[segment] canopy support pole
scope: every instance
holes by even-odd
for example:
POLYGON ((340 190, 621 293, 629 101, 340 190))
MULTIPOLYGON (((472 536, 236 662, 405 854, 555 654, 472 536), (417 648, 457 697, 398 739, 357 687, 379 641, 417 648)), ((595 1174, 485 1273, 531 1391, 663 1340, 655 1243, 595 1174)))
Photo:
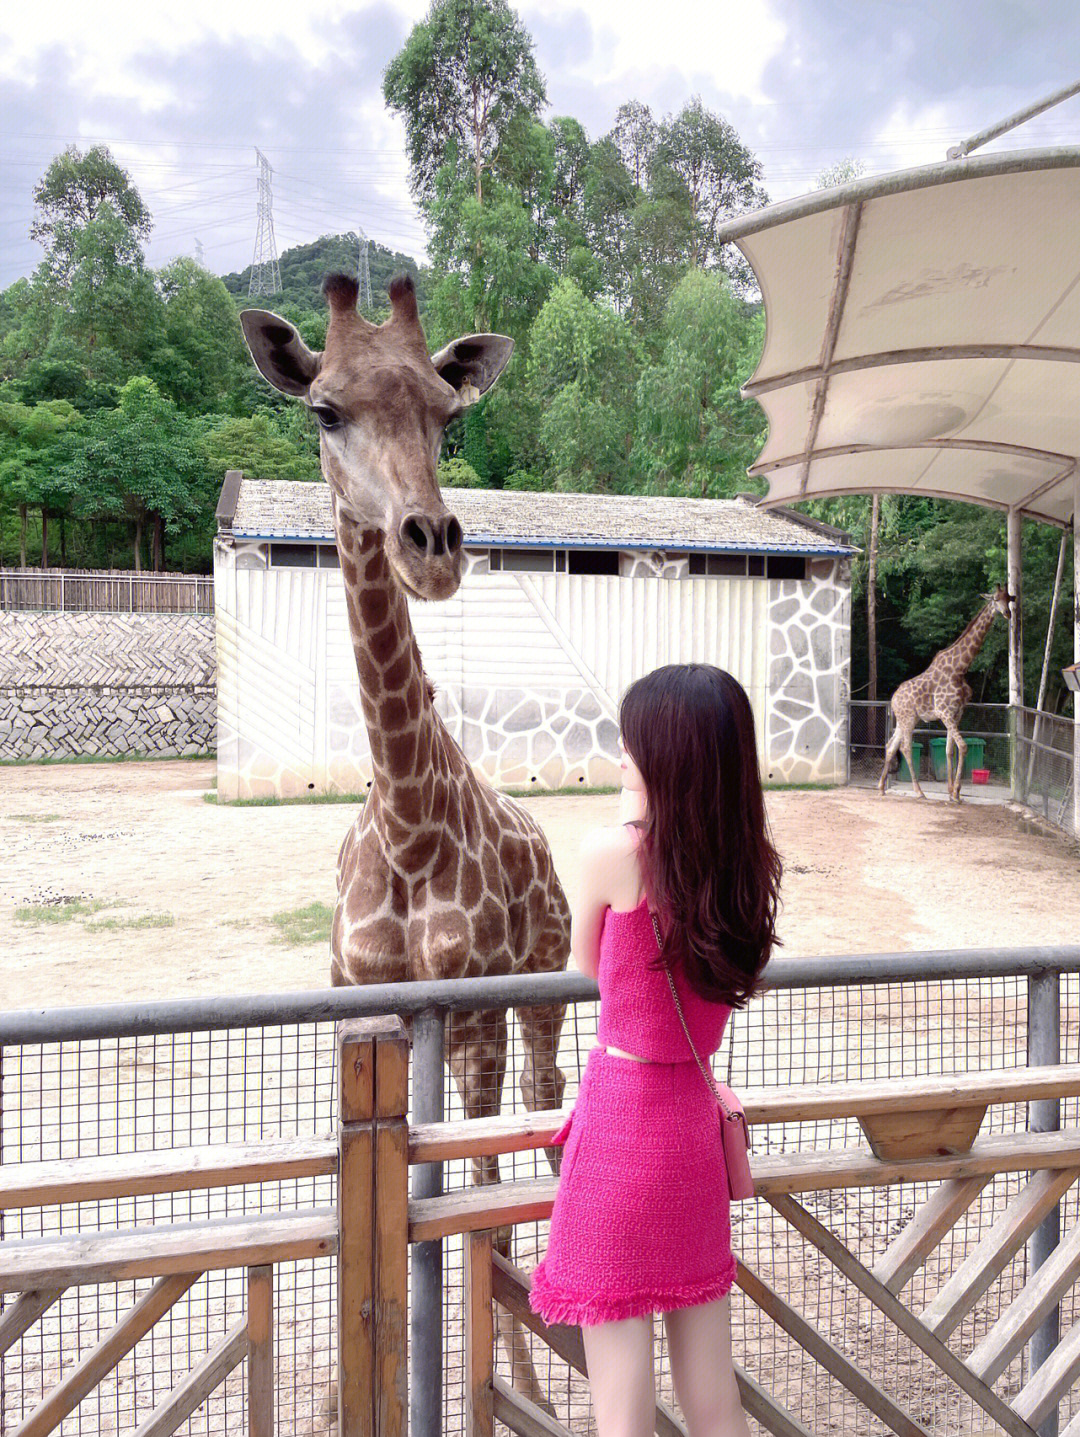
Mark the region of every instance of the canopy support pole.
POLYGON ((1049 668, 1064 568, 1064 563, 1069 536, 1063 529, 1060 543, 1046 637, 1044 657, 1036 703, 1032 741, 1029 750, 1025 784, 1022 800, 1026 802, 1030 789, 1040 732, 1041 721, 1048 680, 1049 668))
POLYGON ((1021 513, 1019 507, 1011 507, 1007 514, 1007 588, 1013 600, 1009 628, 1009 687, 1010 785, 1013 800, 1022 799, 1021 789, 1022 777, 1019 756, 1019 745, 1024 697, 1023 654, 1023 622, 1021 513))
MULTIPOLYGON (((1080 465, 1073 474, 1073 502, 1072 519, 1074 568, 1073 577, 1073 623, 1074 627, 1073 658, 1074 663, 1080 663, 1080 465)), ((1074 833, 1080 839, 1080 693, 1074 693, 1073 698, 1073 819, 1074 833)))
POLYGON ((947 159, 952 160, 964 157, 984 144, 1080 92, 1080 82, 1073 83, 1030 105, 999 122, 979 132, 957 146, 951 147, 947 152, 947 159))

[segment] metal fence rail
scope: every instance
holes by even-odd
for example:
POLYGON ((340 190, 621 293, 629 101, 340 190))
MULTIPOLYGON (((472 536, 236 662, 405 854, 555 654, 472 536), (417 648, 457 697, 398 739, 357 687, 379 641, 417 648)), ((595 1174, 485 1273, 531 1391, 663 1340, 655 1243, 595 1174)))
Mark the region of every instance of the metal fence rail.
MULTIPOLYGON (((596 1033, 596 988, 581 975, 566 974, 0 1015, 0 1162, 17 1163, 244 1140, 329 1136, 337 1123, 335 1021, 395 1011, 435 1035, 446 1010, 569 1002, 560 1055, 570 1102, 596 1033)), ((773 1087, 861 1078, 907 1077, 1017 1066, 1048 1059, 1031 1049, 1029 982, 1057 1001, 1060 1060, 1080 1062, 1080 947, 1023 951, 940 952, 772 962, 764 995, 735 1018, 715 1064, 736 1086, 773 1087)), ((825 1281, 795 1231, 764 1203, 741 1204, 734 1235, 737 1249, 833 1342, 916 1409, 933 1437, 969 1437, 974 1412, 856 1292, 825 1281)), ((241 1309, 246 1274, 232 1270, 207 1275, 155 1328, 154 1341, 65 1419, 64 1435, 132 1429, 241 1309)), ((276 1396, 278 1429, 300 1433, 326 1431, 334 1351, 335 1270, 331 1259, 286 1264, 277 1277, 276 1396)), ((5 1215, 4 1239, 334 1204, 335 1179, 322 1176, 225 1189, 82 1203, 5 1215)), ((125 1289, 78 1288, 60 1299, 52 1323, 35 1328, 0 1357, 3 1427, 14 1431, 64 1364, 91 1349, 143 1289, 134 1282, 125 1289)), ((733 1305, 734 1345, 751 1374, 814 1431, 872 1432, 843 1387, 823 1375, 755 1305, 736 1296, 733 1305)), ((463 1431, 463 1270, 460 1238, 442 1245, 442 1319, 419 1312, 410 1365, 424 1360, 415 1343, 420 1332, 443 1377, 437 1420, 447 1435, 463 1431)), ((926 1183, 823 1195, 813 1210, 860 1259, 871 1266, 928 1191, 926 1183)), ((1019 1175, 1002 1175, 989 1184, 918 1276, 906 1300, 917 1309, 983 1236, 1019 1185, 1019 1175)), ((852 1119, 771 1125, 754 1135, 760 1152, 846 1145, 858 1140, 852 1119)), ((585 1433, 587 1412, 581 1380, 538 1342, 532 1361, 561 1420, 585 1433)), ((448 1120, 463 1115, 458 1093, 413 1023, 412 1113, 439 1094, 448 1120)), ((180 1431, 212 1434, 242 1430, 247 1401, 242 1368, 180 1431)), ((1026 1274, 1028 1255, 1019 1251, 957 1334, 969 1346, 985 1333, 1026 1274)), ((528 1270, 544 1251, 545 1225, 515 1228, 513 1260, 528 1270)), ((520 1034, 511 1018, 504 1110, 520 1109, 520 1034)), ((526 1152, 502 1160, 504 1180, 546 1172, 543 1153, 526 1152)), ((1023 1129, 1025 1109, 1019 1104, 994 1109, 990 1132, 1023 1129)), ((443 1164, 444 1190, 464 1188, 470 1180, 463 1160, 443 1164)), ((1020 1387, 1024 1359, 1018 1358, 998 1383, 1005 1394, 1020 1387)), ((661 1332, 661 1393, 672 1396, 661 1332)), ((1076 1308, 1071 1294, 1062 1303, 1062 1327, 1070 1327, 1076 1308)), ((1061 1221, 1070 1228, 1079 1220, 1071 1194, 1061 1221)), ((413 1308, 424 1283, 413 1256, 413 1308)))
POLYGON ((214 581, 211 575, 51 569, 0 569, 0 611, 175 613, 214 614, 214 581))

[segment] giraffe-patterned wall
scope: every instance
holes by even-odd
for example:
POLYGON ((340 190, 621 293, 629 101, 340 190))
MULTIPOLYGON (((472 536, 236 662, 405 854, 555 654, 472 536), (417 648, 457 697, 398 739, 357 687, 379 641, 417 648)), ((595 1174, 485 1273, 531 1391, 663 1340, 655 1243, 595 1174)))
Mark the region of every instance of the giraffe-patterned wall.
MULTIPOLYGON (((617 704, 631 679, 662 663, 695 660, 717 663, 731 671, 748 690, 756 715, 763 776, 779 781, 845 782, 850 598, 844 561, 811 561, 806 582, 741 578, 685 577, 685 559, 620 563, 620 576, 490 572, 485 550, 471 554, 459 593, 445 603, 410 606, 426 671, 436 686, 436 706, 468 757, 496 786, 543 789, 618 783, 617 704)), ((369 785, 371 772, 340 574, 336 569, 239 568, 233 550, 219 542, 215 558, 219 669, 218 786, 221 797, 289 796, 312 791, 361 792, 369 785)))

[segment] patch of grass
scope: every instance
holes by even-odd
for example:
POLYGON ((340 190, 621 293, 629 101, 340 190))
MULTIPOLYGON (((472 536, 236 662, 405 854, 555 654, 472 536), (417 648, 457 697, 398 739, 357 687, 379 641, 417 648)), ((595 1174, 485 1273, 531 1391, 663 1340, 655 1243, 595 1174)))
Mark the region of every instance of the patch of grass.
POLYGON ((830 791, 844 787, 844 785, 822 782, 789 783, 779 782, 765 782, 762 787, 767 791, 830 791))
POLYGON ((119 754, 94 754, 64 755, 27 759, 10 759, 0 760, 0 767, 26 767, 89 764, 110 764, 132 762, 151 762, 202 761, 216 758, 216 750, 197 754, 171 755, 151 754, 141 751, 119 754))
POLYGON ((205 793, 203 797, 205 802, 219 804, 230 807, 251 807, 290 806, 320 804, 341 804, 355 807, 363 805, 367 797, 366 793, 315 793, 286 798, 270 797, 228 800, 223 800, 215 793, 205 793))
POLYGON ((175 916, 167 913, 151 913, 135 918, 105 918, 86 922, 86 930, 102 930, 115 931, 123 929, 152 929, 172 927, 175 923, 175 916))
POLYGON ((290 946, 296 946, 329 942, 334 909, 321 902, 313 902, 305 907, 272 915, 271 921, 278 930, 277 940, 290 946))
POLYGON ((537 785, 524 788, 513 788, 500 790, 508 796, 519 798, 539 796, 548 797, 571 796, 605 796, 620 793, 620 786, 590 786, 582 784, 575 786, 567 786, 552 790, 537 785))
POLYGON ((57 813, 48 813, 44 814, 11 814, 6 816, 11 822, 32 823, 49 823, 60 821, 64 815, 57 813))
POLYGON ((15 914, 16 921, 32 924, 59 924, 90 916, 104 909, 120 906, 119 903, 96 899, 87 901, 75 899, 56 904, 34 904, 16 909, 15 914))

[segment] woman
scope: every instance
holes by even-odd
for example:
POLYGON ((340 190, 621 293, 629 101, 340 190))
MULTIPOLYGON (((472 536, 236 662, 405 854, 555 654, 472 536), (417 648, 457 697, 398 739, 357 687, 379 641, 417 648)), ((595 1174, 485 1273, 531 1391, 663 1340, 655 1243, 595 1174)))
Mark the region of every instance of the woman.
POLYGON ((591 1051, 571 1118, 554 1140, 566 1143, 547 1252, 533 1275, 530 1304, 548 1323, 581 1324, 599 1437, 650 1437, 654 1429, 653 1313, 664 1313, 675 1391, 691 1437, 749 1437, 732 1368, 728 1296, 735 1272, 717 1103, 680 1022, 665 970, 670 967, 693 1045, 704 1060, 718 1048, 729 1013, 749 999, 774 943, 781 864, 768 833, 750 703, 738 682, 717 667, 694 664, 663 667, 630 685, 621 705, 623 826, 595 831, 583 845, 579 893, 572 920, 572 952, 580 969, 598 980, 601 997, 597 1047, 591 1051))

